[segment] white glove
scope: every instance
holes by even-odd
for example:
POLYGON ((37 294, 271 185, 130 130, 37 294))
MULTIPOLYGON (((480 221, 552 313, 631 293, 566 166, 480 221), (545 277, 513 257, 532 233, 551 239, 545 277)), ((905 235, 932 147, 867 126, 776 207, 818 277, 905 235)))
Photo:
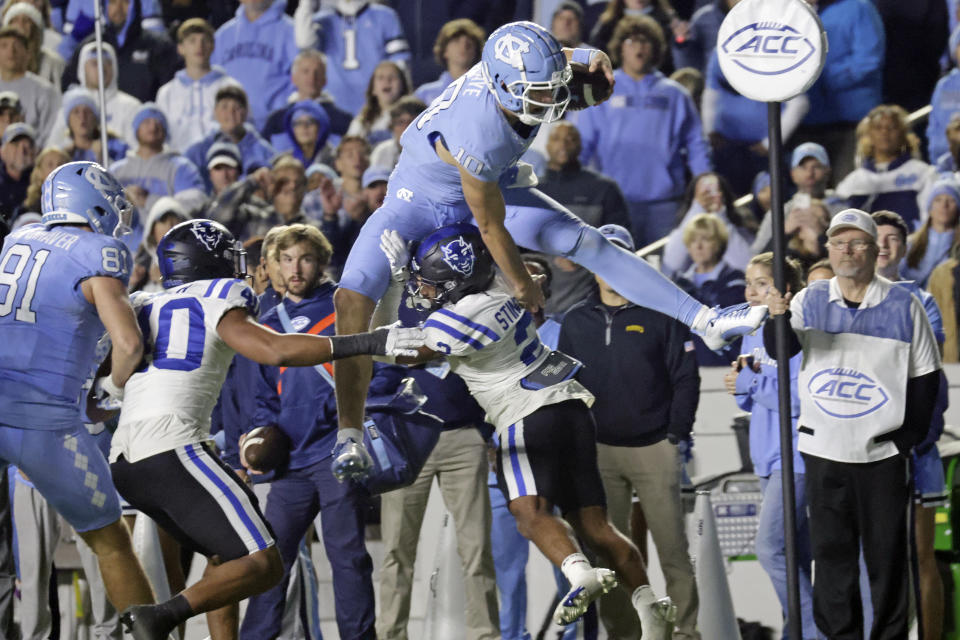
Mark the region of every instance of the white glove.
POLYGON ((401 283, 405 283, 409 278, 409 271, 408 266, 410 259, 410 253, 406 242, 396 230, 388 229, 382 232, 380 239, 380 248, 387 258, 390 264, 391 272, 391 278, 394 282, 401 283))
POLYGON ((115 411, 121 409, 124 392, 123 388, 116 386, 110 375, 98 378, 95 382, 94 389, 94 396, 97 400, 96 405, 100 408, 107 411, 115 411))
POLYGON ((402 356, 417 357, 419 347, 424 347, 426 336, 423 330, 419 328, 409 328, 401 327, 399 321, 397 323, 383 327, 378 328, 377 331, 386 330, 387 332, 385 351, 387 356, 397 357, 402 356))

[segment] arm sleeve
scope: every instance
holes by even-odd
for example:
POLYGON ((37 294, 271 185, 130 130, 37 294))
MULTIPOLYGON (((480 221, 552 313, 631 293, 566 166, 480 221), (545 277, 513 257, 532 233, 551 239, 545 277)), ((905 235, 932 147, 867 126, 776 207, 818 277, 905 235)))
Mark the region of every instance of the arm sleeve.
POLYGON ((605 107, 601 105, 588 108, 580 113, 577 122, 577 127, 580 133, 582 147, 579 159, 584 166, 592 166, 598 170, 602 170, 602 162, 597 153, 597 148, 600 135, 600 128, 595 124, 594 120, 601 115, 600 110, 605 107))
POLYGON ((801 94, 787 101, 781 113, 781 121, 782 139, 785 141, 789 140, 806 115, 809 110, 810 104, 806 94, 801 94))
MULTIPOLYGON (((769 375, 759 375, 751 397, 755 403, 772 411, 779 412, 779 387, 777 371, 771 370, 769 375)), ((790 360, 791 416, 795 417, 799 416, 800 407, 797 387, 800 365, 799 358, 793 356, 790 360)))
POLYGON ((303 49, 311 49, 317 46, 318 40, 314 18, 316 7, 314 0, 300 0, 294 13, 293 17, 295 28, 295 43, 298 48, 303 49))
POLYGON ((700 396, 700 376, 690 332, 686 326, 676 321, 672 321, 668 324, 666 340, 666 363, 671 380, 672 394, 668 432, 681 440, 689 438, 695 418, 700 396))
MULTIPOLYGON (((764 347, 772 359, 778 360, 776 350, 775 323, 770 319, 763 325, 763 339, 764 347)), ((792 311, 787 311, 786 316, 788 321, 787 328, 787 338, 788 356, 792 357, 801 351, 801 344, 797 335, 793 327, 792 311)))
POLYGON ((936 370, 920 376, 910 378, 907 383, 903 425, 893 439, 901 453, 905 453, 915 446, 923 441, 929 431, 940 384, 940 371, 936 370))
POLYGON ((390 60, 397 62, 404 62, 410 59, 411 56, 409 44, 404 34, 398 14, 391 8, 388 13, 384 12, 385 20, 384 55, 390 60))
POLYGON ((836 34, 841 37, 845 35, 851 38, 850 56, 833 60, 829 66, 829 73, 824 74, 825 86, 832 91, 839 90, 857 86, 870 75, 883 68, 885 49, 885 37, 881 20, 878 12, 870 2, 862 2, 853 6, 859 7, 858 15, 853 16, 846 34, 836 34))
POLYGON ((738 374, 736 381, 736 385, 734 398, 737 405, 741 410, 748 411, 752 411, 753 405, 753 391, 758 382, 760 375, 748 368, 744 368, 738 374))

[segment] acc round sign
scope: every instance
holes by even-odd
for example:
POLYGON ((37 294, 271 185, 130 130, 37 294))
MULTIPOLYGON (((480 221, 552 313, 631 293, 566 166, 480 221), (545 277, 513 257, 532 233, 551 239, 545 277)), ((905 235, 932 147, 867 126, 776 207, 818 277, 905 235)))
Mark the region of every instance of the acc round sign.
POLYGON ((806 91, 818 77, 825 61, 827 46, 826 35, 814 9, 804 0, 741 0, 726 16, 718 32, 717 51, 722 72, 731 85, 741 94, 754 100, 766 102, 785 101, 806 91))

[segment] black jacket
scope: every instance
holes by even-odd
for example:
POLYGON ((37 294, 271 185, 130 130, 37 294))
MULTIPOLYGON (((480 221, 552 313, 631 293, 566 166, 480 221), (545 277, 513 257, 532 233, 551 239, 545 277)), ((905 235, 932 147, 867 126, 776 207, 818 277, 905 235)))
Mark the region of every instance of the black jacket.
POLYGON ((678 439, 686 439, 691 432, 699 399, 700 378, 690 331, 685 325, 665 315, 630 303, 617 309, 601 304, 597 295, 570 309, 563 320, 557 349, 583 362, 585 366, 578 375, 580 382, 597 397, 592 409, 596 419, 598 443, 617 446, 647 446, 663 440, 670 433, 678 439))
MULTIPOLYGON (((104 41, 112 45, 117 53, 119 71, 117 78, 118 89, 131 95, 143 102, 153 101, 160 87, 169 82, 182 64, 174 44, 166 33, 144 30, 141 25, 140 0, 131 0, 128 17, 123 29, 118 29, 108 22, 103 32, 104 41), (117 43, 122 33, 123 45, 117 43)), ((83 45, 95 39, 92 33, 84 39, 74 52, 63 73, 61 84, 64 91, 78 82, 78 59, 83 45)))

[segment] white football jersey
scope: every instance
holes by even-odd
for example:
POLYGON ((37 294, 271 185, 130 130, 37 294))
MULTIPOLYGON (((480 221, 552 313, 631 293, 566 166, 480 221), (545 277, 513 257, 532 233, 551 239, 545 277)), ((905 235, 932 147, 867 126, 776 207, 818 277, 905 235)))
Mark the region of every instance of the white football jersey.
POLYGON ((210 418, 235 351, 220 338, 216 328, 224 314, 234 308, 244 308, 256 318, 258 300, 252 289, 240 280, 224 278, 198 281, 153 294, 136 293, 130 297, 146 342, 146 367, 135 372, 126 383, 119 424, 111 445, 110 462, 115 461, 121 454, 131 463, 177 447, 209 439, 210 418))
POLYGON ((594 396, 574 378, 550 380, 554 373, 550 364, 551 350, 540 342, 532 316, 507 292, 493 288, 487 292, 469 295, 432 313, 423 325, 427 346, 446 355, 452 370, 463 378, 472 394, 487 413, 487 420, 500 432, 542 406, 581 398, 590 406, 594 396))

